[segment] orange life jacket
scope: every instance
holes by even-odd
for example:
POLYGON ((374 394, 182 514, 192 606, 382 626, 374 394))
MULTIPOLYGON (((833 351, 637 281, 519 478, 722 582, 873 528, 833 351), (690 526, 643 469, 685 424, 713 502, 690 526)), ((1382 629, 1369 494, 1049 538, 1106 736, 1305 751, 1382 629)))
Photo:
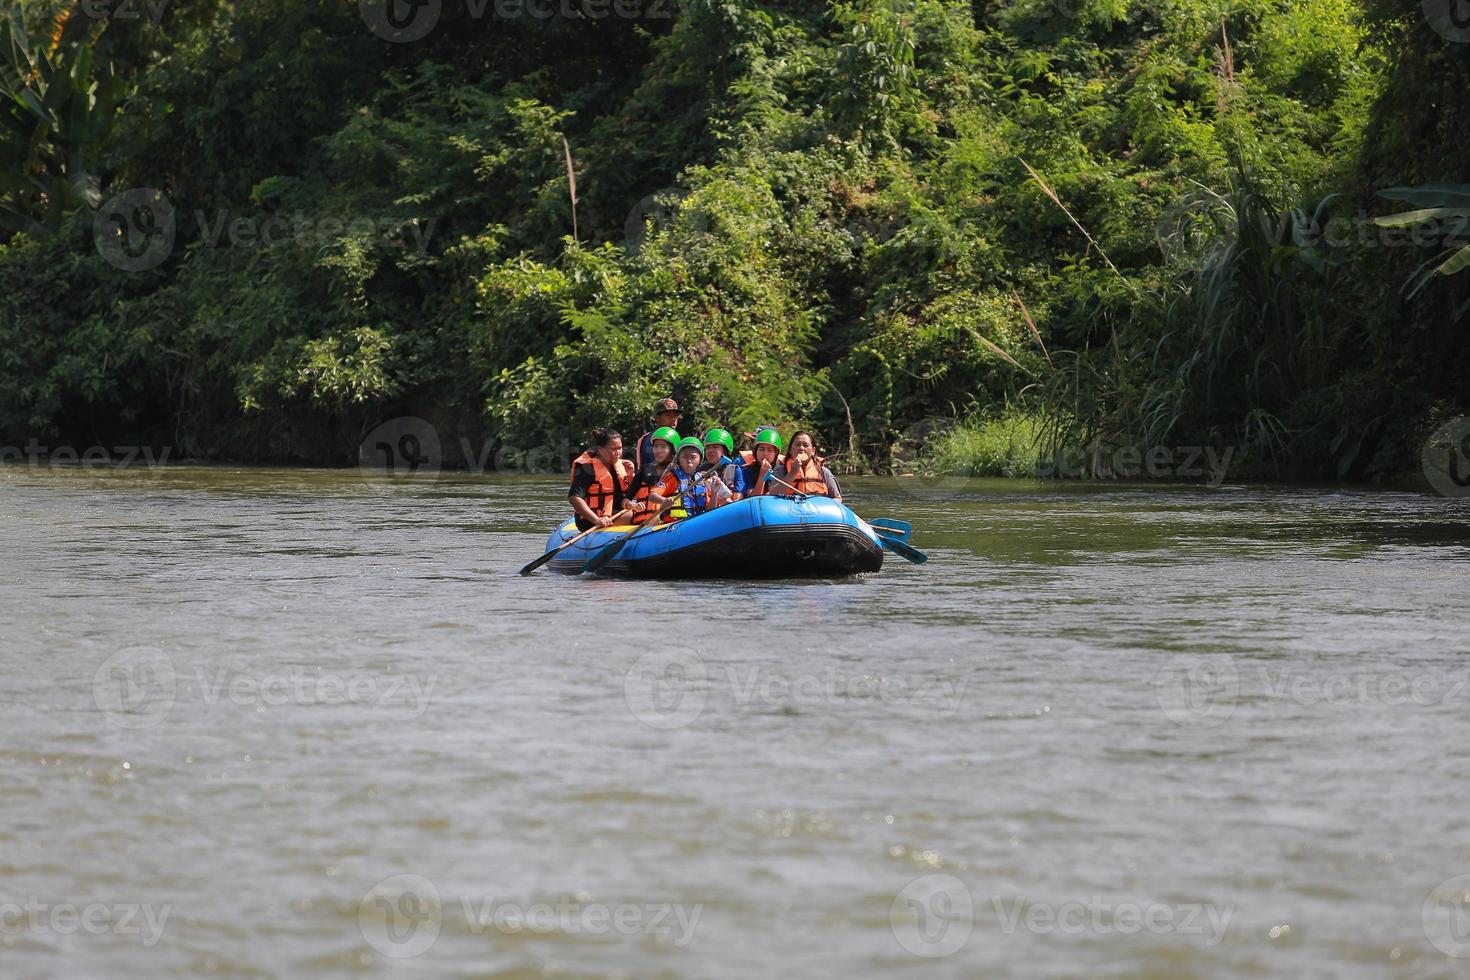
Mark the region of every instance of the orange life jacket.
POLYGON ((620 459, 615 462, 616 477, 595 454, 584 452, 572 462, 571 473, 574 480, 577 467, 584 464, 592 464, 595 480, 587 492, 586 503, 593 513, 605 517, 611 517, 617 491, 625 491, 631 484, 633 476, 632 462, 620 459), (618 482, 615 488, 614 479, 618 482))
POLYGON ((825 462, 824 458, 813 455, 804 465, 793 456, 786 459, 787 472, 783 480, 799 492, 813 496, 829 496, 829 491, 822 472, 825 462))
POLYGON ((658 513, 658 509, 648 504, 648 498, 655 489, 662 484, 662 477, 653 484, 641 483, 629 499, 646 504, 645 509, 634 513, 631 520, 632 524, 640 526, 649 522, 658 513))

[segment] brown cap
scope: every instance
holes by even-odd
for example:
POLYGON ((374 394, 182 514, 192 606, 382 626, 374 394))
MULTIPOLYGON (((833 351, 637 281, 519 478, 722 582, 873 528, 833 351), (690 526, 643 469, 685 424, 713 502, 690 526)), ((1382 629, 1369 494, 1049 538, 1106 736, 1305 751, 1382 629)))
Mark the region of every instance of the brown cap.
POLYGON ((671 398, 665 398, 658 401, 655 405, 653 412, 655 416, 664 412, 672 411, 682 413, 677 402, 671 398))

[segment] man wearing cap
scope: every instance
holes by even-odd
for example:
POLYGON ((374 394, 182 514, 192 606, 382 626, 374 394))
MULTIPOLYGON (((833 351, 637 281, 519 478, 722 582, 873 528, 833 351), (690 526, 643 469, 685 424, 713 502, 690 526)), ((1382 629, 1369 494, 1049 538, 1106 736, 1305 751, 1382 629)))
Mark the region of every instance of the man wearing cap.
POLYGON ((677 429, 678 423, 682 416, 677 402, 672 398, 662 398, 656 404, 653 411, 653 429, 643 434, 637 442, 635 453, 635 470, 641 472, 646 461, 653 461, 652 431, 665 426, 677 429))

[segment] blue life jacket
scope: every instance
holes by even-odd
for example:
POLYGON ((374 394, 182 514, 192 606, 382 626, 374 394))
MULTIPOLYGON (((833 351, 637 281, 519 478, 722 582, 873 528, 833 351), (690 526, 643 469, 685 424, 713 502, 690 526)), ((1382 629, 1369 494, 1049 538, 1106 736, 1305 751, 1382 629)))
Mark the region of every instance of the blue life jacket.
POLYGON ((704 471, 698 471, 692 476, 686 474, 676 466, 667 471, 673 474, 677 480, 680 503, 671 511, 671 516, 678 518, 697 515, 706 511, 708 502, 707 489, 704 480, 704 471))
POLYGON ((737 490, 744 496, 755 491, 759 482, 760 464, 759 460, 753 460, 749 463, 737 466, 736 477, 741 489, 737 490))

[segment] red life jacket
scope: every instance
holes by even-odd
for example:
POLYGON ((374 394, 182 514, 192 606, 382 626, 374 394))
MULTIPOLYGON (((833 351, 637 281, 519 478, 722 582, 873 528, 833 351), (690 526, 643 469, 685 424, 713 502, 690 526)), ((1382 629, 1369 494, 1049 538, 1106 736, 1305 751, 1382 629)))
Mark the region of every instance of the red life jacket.
POLYGON ((633 476, 632 462, 620 459, 615 462, 616 476, 603 463, 600 458, 590 452, 584 452, 572 462, 571 471, 573 479, 578 465, 592 464, 595 480, 587 492, 586 503, 593 513, 605 517, 612 517, 615 498, 618 491, 625 491, 631 484, 633 476))
POLYGON ((824 458, 818 457, 813 454, 804 465, 793 456, 786 459, 787 472, 784 481, 801 493, 812 496, 830 496, 827 484, 822 472, 825 464, 824 458))

